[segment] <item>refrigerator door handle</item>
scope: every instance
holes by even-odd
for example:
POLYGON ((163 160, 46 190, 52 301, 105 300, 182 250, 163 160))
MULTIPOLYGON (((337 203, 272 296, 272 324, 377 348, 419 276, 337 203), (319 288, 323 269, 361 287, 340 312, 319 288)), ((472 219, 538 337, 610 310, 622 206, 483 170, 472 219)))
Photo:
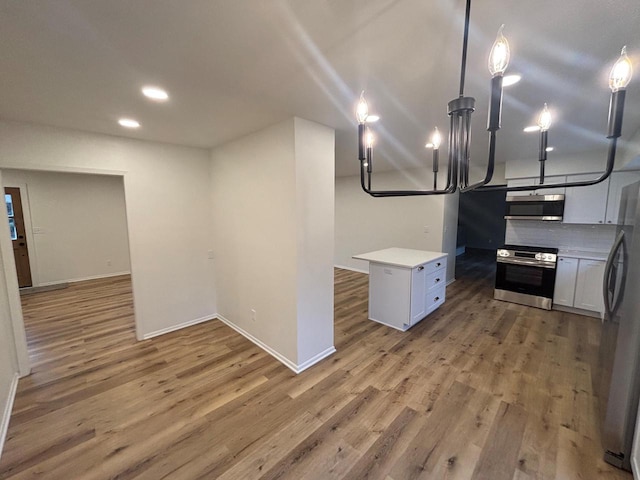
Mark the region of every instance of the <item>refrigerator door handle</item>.
MULTIPOLYGON (((617 270, 617 267, 614 269, 616 259, 618 252, 621 247, 626 250, 624 231, 620 231, 609 254, 606 262, 603 280, 603 294, 605 315, 603 321, 606 319, 612 319, 620 305, 621 297, 616 298, 615 295, 615 279, 611 279, 611 275, 614 270, 617 270), (616 301, 611 306, 611 301, 614 297, 616 301), (613 288, 609 287, 613 284, 613 288)), ((626 255, 624 255, 623 268, 623 284, 626 279, 626 272, 627 268, 626 261, 626 255)))

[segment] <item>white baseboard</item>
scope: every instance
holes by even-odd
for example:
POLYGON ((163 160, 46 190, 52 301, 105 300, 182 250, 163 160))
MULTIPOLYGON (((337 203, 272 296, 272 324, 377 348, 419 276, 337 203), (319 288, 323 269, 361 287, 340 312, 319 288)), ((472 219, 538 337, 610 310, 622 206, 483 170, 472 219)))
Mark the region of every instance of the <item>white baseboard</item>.
POLYGON ((338 268, 352 271, 360 273, 369 274, 369 271, 348 266, 338 265, 334 265, 335 268, 338 268))
POLYGON ((218 313, 217 318, 231 328, 271 355, 295 373, 298 374, 325 358, 335 352, 335 347, 331 347, 299 365, 289 359, 248 332, 235 324, 223 316, 218 313))
POLYGON ((19 377, 18 373, 15 373, 11 383, 8 396, 2 416, 0 420, 0 457, 1 457, 8 429, 10 418, 15 397, 16 394, 19 377))
POLYGON ((324 351, 316 355, 310 359, 298 365, 297 370, 294 371, 298 374, 307 369, 329 356, 336 352, 335 346, 331 346, 324 351))
POLYGON ((212 320, 216 318, 216 314, 213 314, 191 320, 175 325, 162 329, 148 333, 143 335, 141 339, 146 340, 178 330, 192 326, 201 323, 212 320))
POLYGON ((64 280, 60 280, 49 282, 41 282, 38 286, 49 286, 68 283, 73 283, 91 280, 107 278, 126 275, 130 275, 132 273, 129 271, 125 271, 121 272, 111 273, 77 278, 64 280))

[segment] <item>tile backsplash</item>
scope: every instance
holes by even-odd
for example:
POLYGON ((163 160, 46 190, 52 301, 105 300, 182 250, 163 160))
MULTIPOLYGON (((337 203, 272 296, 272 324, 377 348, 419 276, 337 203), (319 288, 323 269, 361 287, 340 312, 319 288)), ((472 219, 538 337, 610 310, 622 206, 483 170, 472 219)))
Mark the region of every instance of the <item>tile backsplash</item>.
POLYGON ((553 247, 569 250, 578 250, 590 252, 608 252, 615 240, 616 230, 616 225, 584 225, 524 220, 506 220, 505 244, 553 247))

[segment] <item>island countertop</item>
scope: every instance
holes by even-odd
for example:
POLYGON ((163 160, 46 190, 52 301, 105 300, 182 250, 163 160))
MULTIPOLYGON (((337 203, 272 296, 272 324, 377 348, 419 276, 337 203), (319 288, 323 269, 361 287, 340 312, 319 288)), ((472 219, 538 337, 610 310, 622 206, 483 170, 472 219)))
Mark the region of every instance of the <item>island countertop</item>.
POLYGON ((361 254, 354 255, 352 258, 377 263, 409 268, 413 268, 428 262, 438 259, 447 257, 447 253, 393 247, 385 249, 361 254))

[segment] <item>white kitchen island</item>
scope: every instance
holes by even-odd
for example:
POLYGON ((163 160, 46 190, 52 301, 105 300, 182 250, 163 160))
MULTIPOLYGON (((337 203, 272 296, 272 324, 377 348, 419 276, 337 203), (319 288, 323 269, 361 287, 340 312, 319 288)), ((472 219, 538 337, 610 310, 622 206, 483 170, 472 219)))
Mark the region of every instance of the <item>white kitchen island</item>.
POLYGON ((390 248, 382 250, 355 255, 351 258, 369 261, 369 319, 400 330, 405 331, 420 321, 445 302, 447 253, 398 248, 390 248))

